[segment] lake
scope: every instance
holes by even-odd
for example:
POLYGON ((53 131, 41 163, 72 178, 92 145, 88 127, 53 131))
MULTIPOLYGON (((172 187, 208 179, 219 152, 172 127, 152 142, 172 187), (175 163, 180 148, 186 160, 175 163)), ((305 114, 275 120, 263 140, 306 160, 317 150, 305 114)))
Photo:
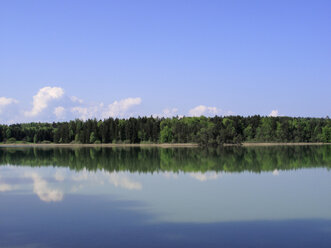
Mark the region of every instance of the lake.
POLYGON ((0 247, 182 247, 331 247, 331 145, 318 146, 231 147, 203 149, 199 148, 60 148, 0 147, 0 247))

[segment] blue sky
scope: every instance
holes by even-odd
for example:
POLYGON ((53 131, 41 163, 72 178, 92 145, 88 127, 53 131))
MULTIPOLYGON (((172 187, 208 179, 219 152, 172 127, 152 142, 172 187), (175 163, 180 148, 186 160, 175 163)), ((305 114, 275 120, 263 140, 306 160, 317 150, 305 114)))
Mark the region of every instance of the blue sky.
POLYGON ((123 117, 143 115, 225 115, 229 114, 248 115, 268 115, 273 111, 273 115, 324 117, 331 114, 331 1, 186 1, 182 0, 152 1, 30 1, 1 0, 0 5, 0 121, 4 123, 34 121, 51 121, 90 117, 103 118, 109 116, 123 117))

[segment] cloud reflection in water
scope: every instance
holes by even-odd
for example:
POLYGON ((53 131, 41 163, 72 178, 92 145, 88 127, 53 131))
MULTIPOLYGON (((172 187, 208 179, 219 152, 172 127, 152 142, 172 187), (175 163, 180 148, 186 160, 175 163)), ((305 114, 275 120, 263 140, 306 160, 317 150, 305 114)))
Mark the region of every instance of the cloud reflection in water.
MULTIPOLYGON (((107 181, 117 187, 123 188, 129 190, 140 190, 142 189, 142 185, 140 182, 132 180, 132 179, 123 173, 102 171, 101 173, 96 173, 90 172, 86 170, 81 171, 83 172, 79 172, 72 176, 72 180, 77 182, 84 181, 91 181, 94 183, 103 184, 107 181)), ((81 186, 78 187, 81 188, 81 186)))
POLYGON ((63 192, 57 189, 53 189, 49 188, 47 182, 43 179, 36 173, 27 173, 26 172, 25 177, 30 178, 33 180, 33 189, 34 193, 36 193, 40 199, 41 200, 47 202, 55 202, 62 201, 63 197, 63 192))
POLYGON ((1 183, 0 186, 0 192, 4 192, 13 190, 13 187, 11 185, 3 183, 1 183))
POLYGON ((193 178, 202 182, 210 180, 215 180, 221 177, 221 173, 211 172, 204 173, 198 172, 199 173, 193 172, 195 173, 189 173, 189 175, 193 178))

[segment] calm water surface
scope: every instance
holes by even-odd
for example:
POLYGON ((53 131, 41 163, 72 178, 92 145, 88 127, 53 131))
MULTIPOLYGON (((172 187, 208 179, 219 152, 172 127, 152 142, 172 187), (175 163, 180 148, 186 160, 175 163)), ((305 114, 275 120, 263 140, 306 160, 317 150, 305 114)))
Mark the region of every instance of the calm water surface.
POLYGON ((280 147, 247 148, 233 147, 214 149, 184 148, 175 149, 151 148, 25 148, 0 148, 0 247, 331 247, 331 146, 280 147))

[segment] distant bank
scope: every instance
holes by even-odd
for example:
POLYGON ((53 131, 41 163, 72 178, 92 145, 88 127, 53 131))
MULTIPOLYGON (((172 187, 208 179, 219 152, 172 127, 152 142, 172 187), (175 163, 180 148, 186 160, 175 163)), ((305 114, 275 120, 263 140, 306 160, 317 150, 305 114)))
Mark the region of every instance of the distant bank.
POLYGON ((262 117, 257 115, 246 117, 239 116, 191 117, 156 118, 150 117, 142 117, 125 119, 111 118, 101 120, 91 119, 84 121, 77 119, 69 122, 45 123, 27 123, 7 125, 0 125, 0 141, 7 144, 11 143, 15 144, 19 143, 52 144, 81 144, 96 145, 107 144, 107 146, 118 146, 118 144, 131 144, 127 146, 138 146, 135 144, 140 144, 158 146, 190 146, 198 144, 201 146, 217 146, 227 144, 245 144, 256 145, 261 144, 265 145, 270 143, 270 145, 290 143, 292 145, 296 143, 331 143, 331 121, 329 117, 323 118, 270 117, 262 117))

